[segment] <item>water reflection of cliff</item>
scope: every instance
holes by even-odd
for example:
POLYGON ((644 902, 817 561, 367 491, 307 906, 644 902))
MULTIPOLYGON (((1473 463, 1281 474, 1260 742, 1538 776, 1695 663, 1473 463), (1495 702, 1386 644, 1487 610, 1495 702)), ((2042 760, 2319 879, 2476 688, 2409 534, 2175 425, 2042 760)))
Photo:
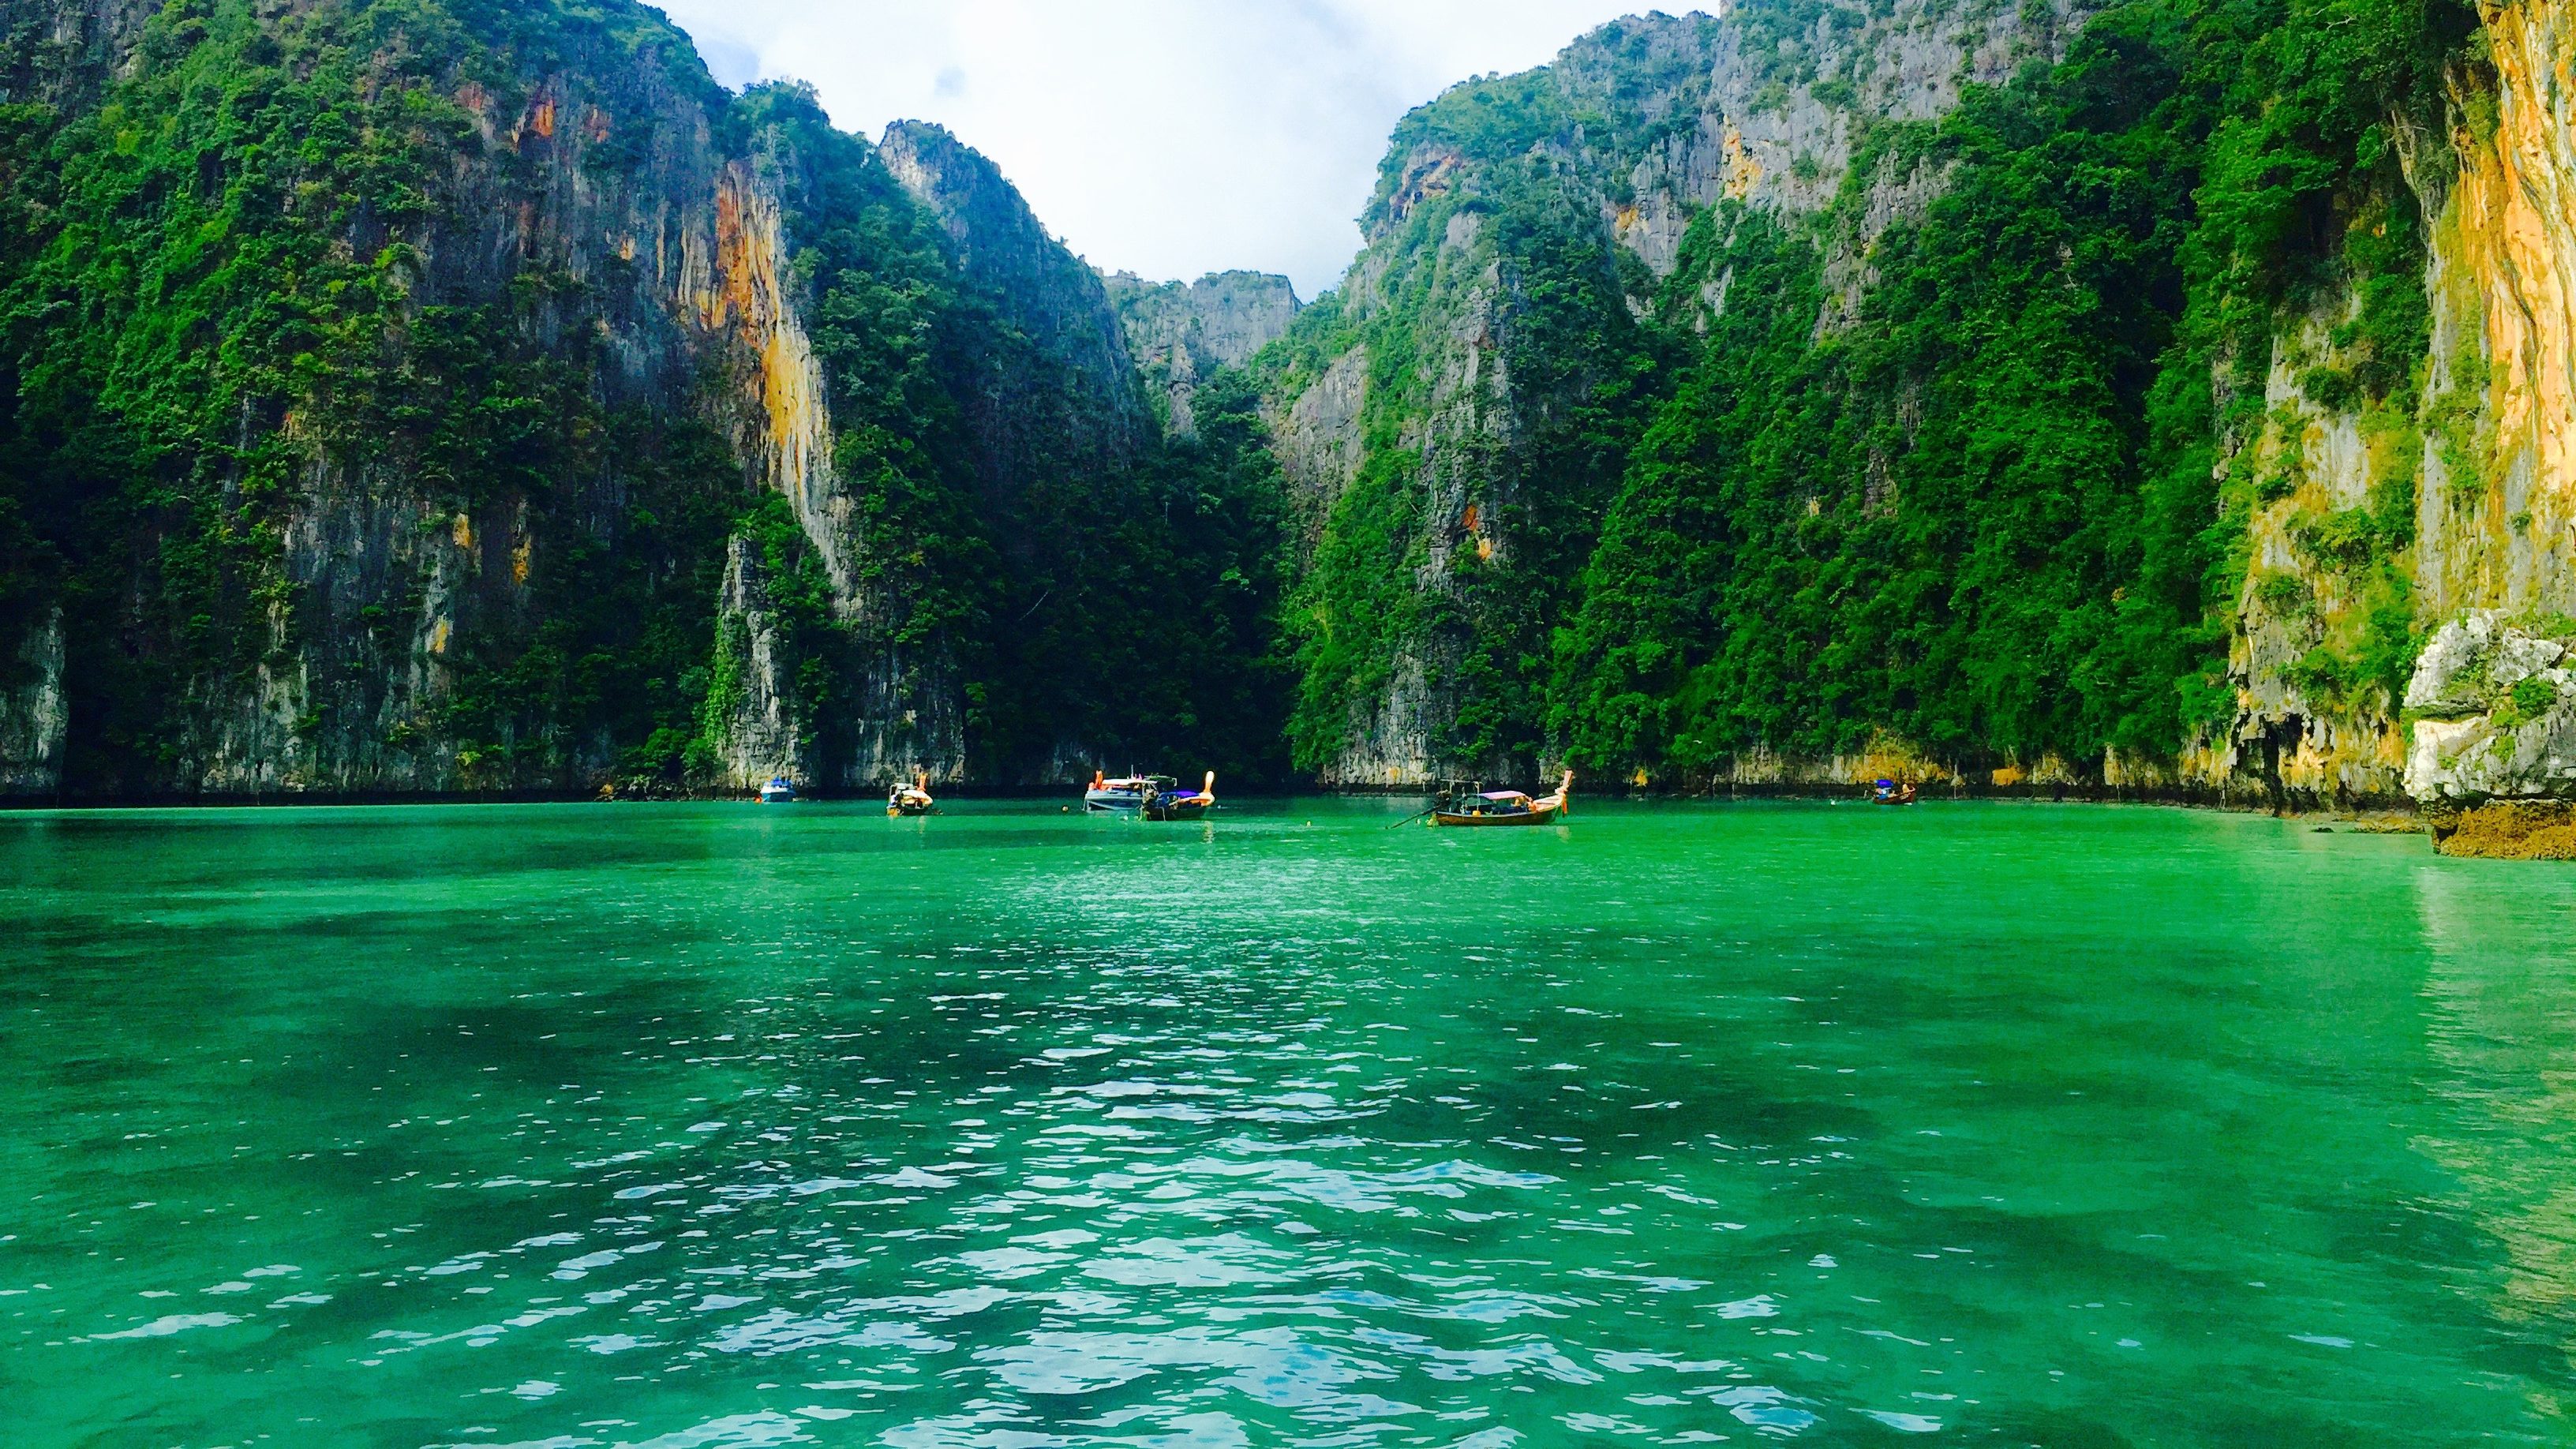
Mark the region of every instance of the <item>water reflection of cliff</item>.
POLYGON ((2569 893, 2541 888, 2526 872, 2488 870, 2424 870, 2414 878, 2427 949, 2427 1045, 2438 1074, 2427 1083, 2439 1124, 2415 1145, 2457 1177, 2470 1219, 2501 1246, 2505 1258, 2486 1281, 2458 1280, 2460 1290, 2491 1299, 2490 1308, 2504 1323, 2576 1360, 2576 948, 2568 942, 2569 893))

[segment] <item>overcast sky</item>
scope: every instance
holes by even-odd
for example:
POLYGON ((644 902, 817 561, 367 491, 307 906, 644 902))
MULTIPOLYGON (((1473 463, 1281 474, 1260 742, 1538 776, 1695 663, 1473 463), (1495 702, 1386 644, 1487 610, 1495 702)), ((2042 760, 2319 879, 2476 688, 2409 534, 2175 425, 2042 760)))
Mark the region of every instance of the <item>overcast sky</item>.
POLYGON ((793 77, 813 83, 839 126, 875 137, 895 118, 935 120, 995 160, 1054 232, 1098 266, 1181 280, 1232 267, 1287 273, 1307 300, 1334 284, 1360 244, 1356 226, 1393 122, 1452 83, 1489 71, 1516 71, 1544 63, 1583 31, 1651 5, 1610 0, 665 0, 669 13, 695 37, 717 79, 737 88, 755 79, 793 77))

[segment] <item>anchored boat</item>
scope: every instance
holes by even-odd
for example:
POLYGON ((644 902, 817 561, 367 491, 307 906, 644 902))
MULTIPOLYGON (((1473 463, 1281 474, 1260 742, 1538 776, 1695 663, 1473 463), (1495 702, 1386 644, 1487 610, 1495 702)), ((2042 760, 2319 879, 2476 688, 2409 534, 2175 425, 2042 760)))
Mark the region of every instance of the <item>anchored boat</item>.
POLYGON ((1135 775, 1110 780, 1098 771, 1085 794, 1086 809, 1093 812, 1138 814, 1147 819, 1160 821, 1197 819, 1215 803, 1213 770, 1206 774, 1202 788, 1196 793, 1183 793, 1175 777, 1135 775))
POLYGON ((888 817, 905 816, 924 816, 934 812, 937 804, 928 791, 926 774, 921 774, 911 783, 897 783, 891 787, 887 803, 888 817))
POLYGON ((1164 793, 1148 804, 1144 812, 1149 819, 1169 821, 1198 819, 1215 803, 1214 787, 1215 771, 1207 771, 1201 789, 1193 794, 1164 793))
POLYGON ((1431 812, 1434 827, 1489 827, 1546 825, 1568 814, 1573 772, 1568 770, 1554 793, 1535 799, 1520 791, 1450 792, 1431 812))
POLYGON ((793 783, 786 776, 775 777, 760 789, 759 798, 763 804, 791 803, 797 799, 797 792, 793 783))

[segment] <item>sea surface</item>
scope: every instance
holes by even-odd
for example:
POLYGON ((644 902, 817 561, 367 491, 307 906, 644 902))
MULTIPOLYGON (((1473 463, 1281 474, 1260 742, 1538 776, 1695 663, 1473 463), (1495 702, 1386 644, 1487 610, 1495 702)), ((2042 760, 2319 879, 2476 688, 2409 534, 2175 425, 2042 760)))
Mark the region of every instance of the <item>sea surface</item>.
POLYGON ((345 1445, 1446 1446, 1690 1443, 2373 1446, 2576 1441, 2576 870, 2432 857, 2426 842, 2225 813, 2050 805, 1611 804, 1581 801, 1564 827, 1522 831, 1398 829, 1392 801, 1248 802, 1189 826, 1082 817, 1048 802, 967 802, 932 820, 888 821, 874 805, 449 807, 0 815, 0 1439, 13 1446, 345 1445))

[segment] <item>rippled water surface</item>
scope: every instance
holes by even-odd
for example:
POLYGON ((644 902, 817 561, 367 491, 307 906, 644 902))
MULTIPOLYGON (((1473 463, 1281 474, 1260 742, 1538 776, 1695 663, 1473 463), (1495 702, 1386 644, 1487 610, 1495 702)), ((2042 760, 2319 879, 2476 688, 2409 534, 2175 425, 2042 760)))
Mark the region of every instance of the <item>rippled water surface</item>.
POLYGON ((2259 817, 2078 807, 1594 806, 1542 832, 1385 830, 1398 806, 1308 801, 1229 808, 1212 824, 1154 827, 990 802, 899 823, 863 807, 544 807, 0 816, 0 1385, 11 1444, 1496 1446, 1604 1442, 2394 1445, 2569 1442, 2576 1299, 2576 873, 2545 865, 2436 861, 2420 838, 2327 834, 2259 817))

